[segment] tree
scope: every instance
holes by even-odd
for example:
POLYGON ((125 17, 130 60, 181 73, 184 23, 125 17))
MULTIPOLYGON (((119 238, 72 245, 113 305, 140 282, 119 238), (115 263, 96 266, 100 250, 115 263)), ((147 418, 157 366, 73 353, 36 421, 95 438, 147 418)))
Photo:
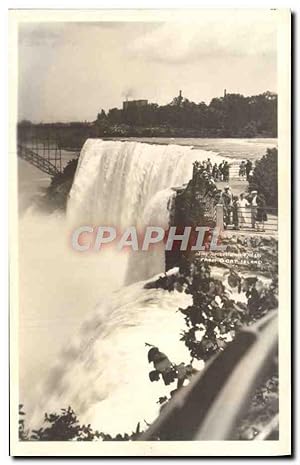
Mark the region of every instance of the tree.
POLYGON ((269 207, 277 208, 278 204, 278 152, 277 148, 268 148, 266 153, 261 159, 257 161, 254 170, 253 177, 249 186, 249 190, 256 188, 259 192, 263 194, 266 200, 266 205, 269 207))
POLYGON ((18 126, 24 127, 28 127, 33 125, 33 124, 30 120, 24 119, 22 120, 18 123, 20 125, 18 126))
POLYGON ((240 131, 241 138, 242 137, 250 138, 252 137, 256 137, 259 132, 258 133, 257 125, 255 121, 249 121, 240 131))
POLYGON ((135 431, 130 434, 118 434, 114 437, 110 435, 93 429, 90 424, 86 425, 80 425, 79 419, 74 411, 70 406, 67 408, 62 408, 59 413, 45 413, 44 420, 44 424, 38 429, 30 431, 31 430, 25 428, 25 424, 23 406, 21 403, 19 406, 19 413, 20 417, 19 422, 19 439, 22 441, 68 441, 72 440, 79 441, 91 441, 95 440, 110 441, 123 441, 136 440, 141 433, 140 427, 140 423, 138 423, 135 431))
POLYGON ((59 209, 64 210, 66 209, 68 197, 72 186, 78 162, 78 158, 73 158, 75 159, 70 160, 61 173, 59 173, 53 176, 50 185, 47 189, 45 200, 47 206, 51 209, 59 209))

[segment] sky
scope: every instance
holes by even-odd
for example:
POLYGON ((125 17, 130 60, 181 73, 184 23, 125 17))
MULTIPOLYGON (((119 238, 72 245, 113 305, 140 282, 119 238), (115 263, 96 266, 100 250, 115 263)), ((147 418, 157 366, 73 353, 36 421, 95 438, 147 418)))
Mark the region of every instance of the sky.
POLYGON ((277 32, 275 19, 271 11, 266 13, 235 10, 229 11, 220 10, 214 13, 195 13, 193 20, 136 22, 24 22, 19 25, 18 67, 19 71, 18 120, 27 119, 36 122, 69 121, 94 121, 100 109, 121 108, 124 99, 146 99, 157 104, 167 104, 182 90, 183 96, 197 103, 203 101, 208 104, 213 97, 222 96, 226 87, 227 92, 254 95, 268 90, 277 92, 276 51, 277 32))

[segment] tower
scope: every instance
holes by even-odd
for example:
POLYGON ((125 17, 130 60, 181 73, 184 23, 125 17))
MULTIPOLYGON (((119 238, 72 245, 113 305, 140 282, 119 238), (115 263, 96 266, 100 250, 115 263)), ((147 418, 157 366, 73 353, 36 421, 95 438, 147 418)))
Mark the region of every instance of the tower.
POLYGON ((178 103, 179 107, 180 106, 183 100, 182 94, 182 90, 179 90, 178 103))

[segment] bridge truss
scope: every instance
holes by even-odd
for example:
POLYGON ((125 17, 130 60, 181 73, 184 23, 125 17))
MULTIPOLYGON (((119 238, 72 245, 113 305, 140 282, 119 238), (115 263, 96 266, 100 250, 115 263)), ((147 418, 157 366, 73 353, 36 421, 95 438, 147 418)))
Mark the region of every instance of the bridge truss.
POLYGON ((58 138, 48 134, 38 133, 31 133, 24 131, 18 131, 18 142, 17 149, 19 157, 25 160, 43 172, 51 176, 53 176, 61 172, 62 170, 61 147, 58 138))

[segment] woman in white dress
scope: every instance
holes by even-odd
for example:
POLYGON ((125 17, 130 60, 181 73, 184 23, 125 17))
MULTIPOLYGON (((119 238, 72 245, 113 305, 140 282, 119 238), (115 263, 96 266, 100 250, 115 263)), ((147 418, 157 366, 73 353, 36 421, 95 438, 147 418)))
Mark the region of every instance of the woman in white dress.
POLYGON ((249 205, 249 203, 246 198, 245 199, 243 192, 242 194, 241 192, 240 197, 237 203, 238 207, 238 213, 239 225, 240 227, 245 226, 247 222, 246 207, 250 206, 249 205))

